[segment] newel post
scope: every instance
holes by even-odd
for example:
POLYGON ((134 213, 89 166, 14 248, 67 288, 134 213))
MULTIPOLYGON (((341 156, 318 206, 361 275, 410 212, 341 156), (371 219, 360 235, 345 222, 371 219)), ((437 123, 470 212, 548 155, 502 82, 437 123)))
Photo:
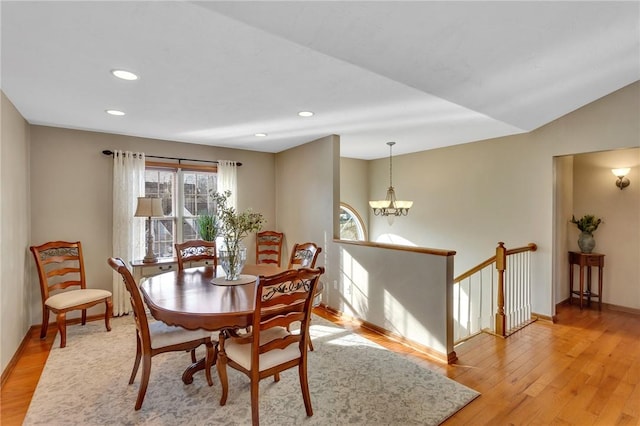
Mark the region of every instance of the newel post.
POLYGON ((498 289, 497 311, 495 315, 495 324, 496 334, 502 336, 506 336, 506 317, 504 307, 505 303, 504 290, 504 272, 506 268, 506 249, 504 246, 504 242, 499 242, 496 251, 496 267, 498 275, 497 291, 498 289))

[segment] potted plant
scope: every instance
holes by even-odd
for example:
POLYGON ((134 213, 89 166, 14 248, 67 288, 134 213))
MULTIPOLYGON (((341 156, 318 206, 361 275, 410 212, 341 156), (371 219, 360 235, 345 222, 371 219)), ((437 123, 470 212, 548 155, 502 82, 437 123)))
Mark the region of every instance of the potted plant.
POLYGON ((219 233, 219 224, 217 216, 210 214, 204 214, 198 216, 196 220, 197 224, 199 237, 203 240, 208 241, 214 241, 219 233))
POLYGON ((595 246, 595 240, 593 236, 593 233, 602 222, 602 219, 590 214, 586 214, 578 220, 572 215, 571 223, 575 224, 581 232, 578 240, 578 244, 582 253, 591 253, 595 246))
POLYGON ((219 260, 227 276, 227 280, 237 280, 246 260, 246 248, 240 242, 250 233, 260 231, 265 221, 263 215, 249 209, 241 213, 236 212, 235 208, 227 205, 227 201, 231 194, 230 190, 223 193, 214 192, 213 197, 215 203, 217 215, 219 223, 219 234, 223 240, 223 246, 219 251, 219 260))

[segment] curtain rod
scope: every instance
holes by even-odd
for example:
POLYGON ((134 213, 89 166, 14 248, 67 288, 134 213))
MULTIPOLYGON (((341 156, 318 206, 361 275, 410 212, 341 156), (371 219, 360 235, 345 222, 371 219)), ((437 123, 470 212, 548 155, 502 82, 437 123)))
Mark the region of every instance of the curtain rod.
MULTIPOLYGON (((145 157, 162 159, 177 160, 179 165, 181 161, 201 162, 218 164, 218 160, 212 160, 192 159, 173 157, 159 156, 149 155, 145 154, 145 157)), ((104 155, 113 156, 114 152, 110 150, 103 150, 102 152, 104 155)), ((236 162, 236 166, 242 166, 242 163, 236 162)))

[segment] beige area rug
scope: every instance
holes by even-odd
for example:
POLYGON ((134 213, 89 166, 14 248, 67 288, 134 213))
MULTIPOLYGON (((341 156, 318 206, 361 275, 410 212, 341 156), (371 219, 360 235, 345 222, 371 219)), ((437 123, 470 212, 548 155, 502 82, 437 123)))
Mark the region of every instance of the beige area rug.
MULTIPOLYGON (((229 368, 229 396, 225 407, 219 406, 220 386, 214 370, 214 386, 209 387, 202 371, 197 373, 192 384, 185 386, 181 380, 182 371, 191 363, 189 353, 166 353, 153 358, 149 387, 141 411, 133 410, 138 390, 140 371, 133 385, 127 385, 135 353, 135 331, 132 317, 119 317, 112 321, 112 332, 106 333, 103 322, 92 322, 83 327, 78 325, 68 327, 67 348, 60 349, 56 340, 25 418, 24 425, 179 425, 251 425, 249 378, 229 368)), ((300 390, 297 368, 282 373, 280 383, 266 378, 260 385, 260 423, 267 425, 438 425, 478 396, 477 392, 417 364, 409 358, 392 352, 358 335, 349 332, 319 317, 314 317, 311 328, 315 351, 309 352, 308 363, 310 391, 314 415, 307 419, 300 390)))

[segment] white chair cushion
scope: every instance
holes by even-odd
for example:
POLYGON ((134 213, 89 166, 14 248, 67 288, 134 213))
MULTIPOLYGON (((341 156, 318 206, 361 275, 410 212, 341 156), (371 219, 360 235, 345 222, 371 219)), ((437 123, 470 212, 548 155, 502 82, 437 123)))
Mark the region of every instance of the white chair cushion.
POLYGON ((155 349, 161 347, 183 343, 208 337, 212 337, 212 340, 215 340, 211 332, 202 329, 194 330, 188 330, 181 327, 174 326, 170 326, 160 321, 149 322, 149 328, 151 340, 151 347, 155 349))
POLYGON ((112 293, 106 290, 96 289, 81 289, 77 290, 69 290, 53 295, 46 300, 45 304, 50 307, 57 310, 63 310, 75 306, 96 301, 112 296, 112 293))
MULTIPOLYGON (((298 342, 295 342, 283 349, 275 349, 260 355, 259 360, 260 372, 272 367, 300 357, 301 355, 298 342)), ((251 364, 251 343, 245 343, 243 344, 237 343, 232 339, 228 339, 225 345, 225 351, 228 357, 249 371, 251 364)), ((284 327, 275 327, 262 332, 260 338, 260 343, 264 344, 278 338, 282 338, 290 334, 284 327)))

